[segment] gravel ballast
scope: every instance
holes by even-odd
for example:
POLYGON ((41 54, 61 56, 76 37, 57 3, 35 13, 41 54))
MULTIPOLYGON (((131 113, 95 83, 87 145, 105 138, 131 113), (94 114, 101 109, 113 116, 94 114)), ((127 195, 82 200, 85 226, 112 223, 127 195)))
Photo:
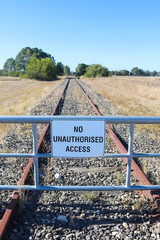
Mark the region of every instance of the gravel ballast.
MULTIPOLYGON (((14 228, 8 239, 90 239, 159 239, 159 223, 152 225, 148 216, 151 212, 151 208, 148 201, 145 197, 141 197, 134 192, 125 192, 121 191, 119 192, 38 192, 26 193, 25 202, 21 207, 18 220, 13 222, 14 228)), ((61 159, 40 160, 40 183, 44 185, 121 185, 125 184, 125 178, 126 174, 123 168, 124 165, 121 159, 105 159, 101 158, 81 159, 61 159)), ((57 113, 63 115, 94 115, 90 106, 85 100, 85 98, 79 90, 75 81, 71 78, 63 103, 57 113)), ((24 152, 32 150, 31 132, 30 128, 25 129, 25 133, 22 131, 23 127, 18 131, 16 126, 9 134, 9 140, 7 140, 8 136, 4 139, 2 149, 6 149, 24 152), (11 146, 9 145, 11 140, 12 138, 11 146)), ((52 93, 32 110, 31 115, 50 115, 55 105, 65 83, 63 82, 53 89, 52 93)), ((17 160, 12 159, 10 167, 4 161, 10 161, 5 159, 1 161, 1 171, 4 176, 2 184, 10 182, 13 184, 18 180, 22 171, 17 170, 17 165, 26 164, 27 160, 22 162, 22 159, 17 160)), ((99 95, 93 93, 86 85, 84 87, 101 111, 103 108, 103 115, 112 115, 114 112, 110 104, 99 95)), ((11 196, 2 190, 0 208, 4 209, 6 204, 11 196)), ((108 137, 106 140, 106 152, 114 152, 111 148, 112 143, 108 137)), ((127 138, 127 129, 126 132, 124 140, 127 138)), ((39 136, 42 130, 39 127, 39 136)), ((120 131, 125 131, 122 127, 120 131)), ((131 183, 135 183, 134 178, 131 183)))

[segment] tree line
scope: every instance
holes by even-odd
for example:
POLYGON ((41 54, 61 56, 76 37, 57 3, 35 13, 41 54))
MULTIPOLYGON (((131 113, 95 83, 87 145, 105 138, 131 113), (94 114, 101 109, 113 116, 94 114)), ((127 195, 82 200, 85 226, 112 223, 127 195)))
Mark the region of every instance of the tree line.
POLYGON ((63 62, 57 62, 56 64, 54 57, 40 49, 36 48, 35 48, 26 47, 21 49, 21 50, 17 55, 15 59, 13 58, 8 58, 4 64, 3 69, 1 72, 1 75, 18 77, 17 76, 34 79, 43 80, 53 80, 57 78, 57 76, 68 75, 70 75, 70 67, 66 65, 65 67, 62 63, 63 62))
POLYGON ((8 58, 4 64, 3 70, 0 71, 0 75, 4 75, 17 77, 18 76, 22 77, 27 78, 42 80, 53 80, 57 78, 57 76, 69 75, 73 74, 78 77, 83 75, 88 78, 93 77, 105 77, 114 75, 119 76, 156 76, 158 72, 154 71, 150 72, 149 70, 145 71, 137 67, 132 68, 131 71, 124 69, 119 71, 115 70, 116 71, 110 71, 105 67, 99 64, 88 65, 84 63, 80 63, 76 68, 74 73, 71 73, 69 65, 64 66, 61 61, 56 63, 54 58, 51 54, 44 52, 42 49, 26 47, 21 49, 21 51, 17 54, 16 58, 8 58))
POLYGON ((145 71, 136 67, 132 68, 131 71, 125 70, 125 69, 118 71, 117 70, 113 71, 109 71, 108 68, 101 66, 103 65, 95 64, 91 65, 87 65, 83 63, 80 64, 79 63, 76 69, 76 74, 77 76, 81 76, 84 75, 86 77, 103 77, 115 75, 118 76, 156 76, 157 74, 157 72, 155 71, 150 72, 149 70, 145 71))

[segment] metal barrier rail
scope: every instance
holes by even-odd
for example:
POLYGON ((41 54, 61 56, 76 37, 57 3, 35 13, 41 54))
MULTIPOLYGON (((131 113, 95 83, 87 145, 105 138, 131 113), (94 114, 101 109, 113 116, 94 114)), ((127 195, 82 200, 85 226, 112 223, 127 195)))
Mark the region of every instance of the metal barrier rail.
POLYGON ((114 117, 110 116, 93 116, 95 117, 89 116, 0 116, 0 123, 32 123, 33 129, 33 154, 25 153, 0 153, 0 157, 11 157, 9 158, 16 157, 25 157, 34 158, 34 173, 35 185, 25 185, 21 186, 15 185, 0 185, 0 190, 17 190, 20 188, 25 190, 40 191, 98 191, 135 190, 160 190, 160 185, 130 185, 131 168, 132 162, 132 158, 143 157, 156 157, 160 158, 160 153, 133 153, 133 147, 134 125, 137 124, 160 124, 160 117, 136 117, 118 116, 114 117), (37 153, 37 123, 50 123, 55 120, 66 120, 64 121, 70 120, 75 121, 79 120, 84 121, 104 121, 108 124, 130 124, 130 129, 128 149, 128 153, 116 154, 104 154, 104 158, 127 158, 128 160, 127 166, 126 185, 124 186, 39 186, 39 175, 38 162, 38 158, 49 158, 53 157, 51 153, 37 153))

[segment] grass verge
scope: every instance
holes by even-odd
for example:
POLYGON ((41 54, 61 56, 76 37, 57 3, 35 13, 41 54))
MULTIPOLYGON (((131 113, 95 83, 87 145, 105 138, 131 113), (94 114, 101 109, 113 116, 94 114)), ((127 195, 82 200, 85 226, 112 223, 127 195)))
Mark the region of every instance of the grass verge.
MULTIPOLYGON (((110 102, 114 108, 116 115, 135 116, 160 116, 160 107, 159 109, 160 103, 160 77, 148 77, 116 76, 111 77, 91 78, 84 79, 86 78, 82 77, 81 80, 85 82, 92 87, 92 89, 110 102)), ((136 127, 143 131, 148 131, 157 134, 160 130, 160 125, 152 125, 148 126, 146 125, 140 126, 142 125, 137 125, 136 127)))
MULTIPOLYGON (((40 81, 27 79, 23 79, 11 77, 0 77, 0 115, 25 115, 38 103, 48 94, 49 94, 54 86, 59 82, 58 80, 54 81, 40 81)), ((5 136, 11 126, 8 124, 0 124, 0 137, 1 139, 5 136)))

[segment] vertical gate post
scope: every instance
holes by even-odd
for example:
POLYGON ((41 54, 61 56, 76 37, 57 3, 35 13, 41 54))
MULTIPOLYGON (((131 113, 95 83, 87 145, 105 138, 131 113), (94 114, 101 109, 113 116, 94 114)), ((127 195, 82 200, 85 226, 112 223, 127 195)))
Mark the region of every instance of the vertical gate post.
POLYGON ((126 187, 130 187, 130 182, 131 170, 132 158, 133 142, 134 126, 134 124, 130 124, 130 129, 129 140, 128 153, 129 155, 127 164, 127 168, 126 183, 126 187))
POLYGON ((33 123, 33 146, 34 162, 34 175, 35 187, 37 188, 39 185, 39 168, 38 164, 37 149, 37 124, 35 123, 33 123))

